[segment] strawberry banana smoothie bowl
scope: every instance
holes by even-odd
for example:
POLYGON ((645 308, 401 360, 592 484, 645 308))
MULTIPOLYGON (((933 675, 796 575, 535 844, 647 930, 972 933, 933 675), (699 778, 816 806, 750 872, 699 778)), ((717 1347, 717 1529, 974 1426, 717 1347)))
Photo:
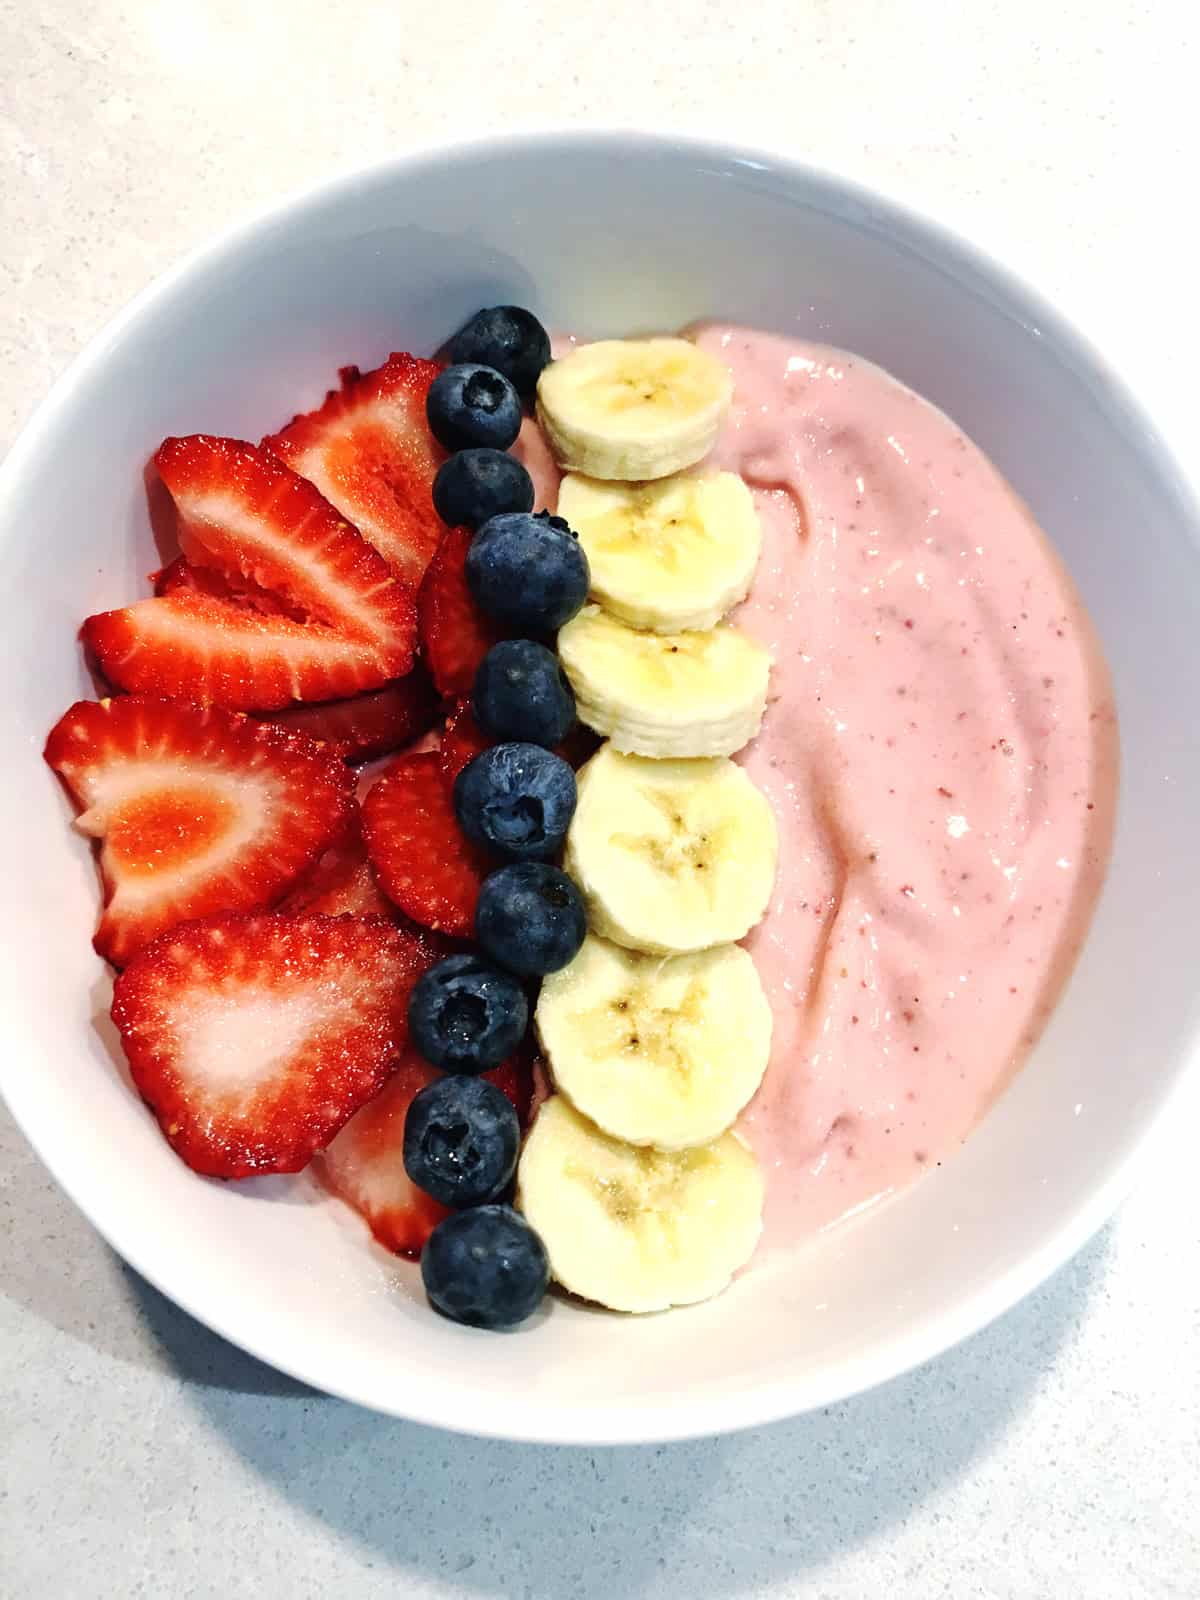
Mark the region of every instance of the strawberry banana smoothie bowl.
POLYGON ((370 373, 347 367, 323 405, 256 443, 204 435, 166 439, 154 459, 177 512, 178 553, 151 579, 153 593, 83 623, 102 697, 69 708, 45 746, 97 850, 103 902, 94 945, 116 967, 112 1010, 136 1088, 179 1158, 209 1180, 306 1171, 390 1252, 418 1258, 427 1299, 443 1316, 481 1328, 513 1329, 534 1313, 551 1285, 617 1312, 652 1312, 707 1299, 764 1256, 794 1247, 947 1161, 1027 1055, 1071 970, 1104 876, 1117 787, 1117 735, 1106 673, 1078 598, 1028 511, 956 424, 878 368, 849 353, 714 324, 680 337, 552 343, 530 311, 496 306, 475 315, 436 359, 396 353, 370 373))

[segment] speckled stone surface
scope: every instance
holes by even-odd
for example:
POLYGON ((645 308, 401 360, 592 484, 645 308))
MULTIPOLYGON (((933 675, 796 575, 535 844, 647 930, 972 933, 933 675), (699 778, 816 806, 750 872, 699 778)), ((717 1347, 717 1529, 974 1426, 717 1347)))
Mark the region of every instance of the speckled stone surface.
MULTIPOLYGON (((194 1325, 116 1260, 50 1182, 5 1117, 0 1123, 0 1595, 5 1600, 287 1596, 716 1600, 744 1596, 909 1600, 1134 1600, 1200 1596, 1200 1213, 1192 1180, 1196 1093, 1115 1223, 1044 1289, 989 1330, 918 1374, 825 1413, 741 1436, 667 1448, 586 1452, 475 1442, 384 1420, 302 1390, 194 1325)), ((1200 358, 1189 180, 1200 131, 1200 50, 1171 8, 1128 0, 972 1, 956 10, 930 0, 764 0, 736 9, 695 0, 609 0, 602 6, 460 0, 454 5, 139 0, 0 0, 0 447, 87 338, 153 275, 212 232, 307 182, 427 139, 549 122, 662 125, 781 146, 945 216, 1057 296, 1148 397, 1176 446, 1197 449, 1188 382, 1200 358)))

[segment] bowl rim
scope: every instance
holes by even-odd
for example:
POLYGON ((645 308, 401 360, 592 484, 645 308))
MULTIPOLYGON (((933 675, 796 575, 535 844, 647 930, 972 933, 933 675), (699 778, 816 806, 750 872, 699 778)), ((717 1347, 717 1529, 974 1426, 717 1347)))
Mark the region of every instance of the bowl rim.
MULTIPOLYGON (((415 1381, 403 1407, 384 1405, 354 1384, 350 1372, 341 1383, 278 1354, 191 1295, 186 1278, 147 1260, 136 1230, 114 1225, 103 1208, 80 1194, 33 1115, 23 1115, 19 1082, 0 1065, 0 1092, 19 1129, 52 1177, 99 1235, 148 1282, 206 1327, 268 1365, 321 1392, 413 1422, 475 1436, 541 1444, 601 1445, 666 1443, 741 1431, 847 1400, 926 1364, 1002 1315, 1066 1263, 1109 1218, 1140 1176, 1175 1112, 1200 1060, 1200 1036, 1194 1039, 1132 1147, 1100 1184, 1083 1194, 1066 1220, 1016 1265, 975 1289, 934 1323, 890 1338, 886 1351, 846 1358, 816 1381, 811 1375, 770 1380, 748 1391, 697 1397, 685 1407, 671 1396, 661 1408, 617 1411, 601 1404, 574 1405, 541 1418, 523 1397, 492 1397, 468 1419, 445 1413, 437 1387, 431 1404, 421 1383, 415 1381)), ((1109 404, 1136 422, 1146 455, 1200 524, 1196 486, 1167 445, 1136 392, 1056 306, 1005 264, 931 213, 826 166, 799 161, 784 151, 636 127, 579 128, 550 125, 506 133, 431 141, 367 164, 349 166, 314 185, 304 185, 207 239, 149 282, 86 343, 25 422, 0 467, 0 528, 8 521, 9 502, 76 388, 109 358, 129 327, 186 283, 274 226, 335 201, 355 188, 387 182, 416 170, 559 148, 564 152, 622 153, 627 160, 667 155, 707 161, 722 168, 778 174, 785 182, 889 217, 928 236, 942 258, 957 258, 1037 316, 1031 332, 1049 331, 1061 352, 1085 370, 1109 404)))

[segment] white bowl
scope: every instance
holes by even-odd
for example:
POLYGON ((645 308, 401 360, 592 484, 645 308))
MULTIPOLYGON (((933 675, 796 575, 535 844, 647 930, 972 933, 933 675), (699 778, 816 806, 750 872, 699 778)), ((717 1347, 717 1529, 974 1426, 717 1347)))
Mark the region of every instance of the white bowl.
POLYGON ((96 1227, 146 1278, 220 1333, 302 1380, 383 1411, 462 1430, 553 1442, 648 1441, 727 1430, 833 1402, 929 1358, 1009 1307, 1071 1254, 1110 1212, 1196 1046, 1194 959, 1200 928, 1200 745, 1193 732, 1200 601, 1195 504, 1149 424, 1100 361, 1049 307, 964 243, 866 192, 772 156, 633 135, 584 134, 497 141, 400 159, 309 193, 201 252, 147 291, 84 353, 31 423, 0 477, 1 630, 8 643, 9 691, 0 707, 8 949, 0 980, 6 1030, 0 1087, 37 1152, 96 1227), (1060 548, 1097 622, 1114 674, 1123 735, 1124 783, 1112 873, 1076 975, 1031 1061, 956 1158, 898 1199, 696 1309, 626 1321, 557 1302, 521 1333, 499 1338, 451 1326, 426 1309, 414 1268, 387 1261, 351 1216, 300 1178, 228 1186, 195 1178, 171 1153, 125 1080, 107 1018, 109 980, 87 942, 97 901, 92 865, 39 750, 50 725, 74 698, 93 692, 73 636, 84 615, 131 599, 155 564, 142 470, 163 435, 203 430, 254 438, 319 400, 340 364, 374 365, 391 349, 431 350, 480 304, 525 302, 553 326, 600 336, 670 328, 713 315, 835 343, 870 356, 949 412, 1001 466, 1060 548))

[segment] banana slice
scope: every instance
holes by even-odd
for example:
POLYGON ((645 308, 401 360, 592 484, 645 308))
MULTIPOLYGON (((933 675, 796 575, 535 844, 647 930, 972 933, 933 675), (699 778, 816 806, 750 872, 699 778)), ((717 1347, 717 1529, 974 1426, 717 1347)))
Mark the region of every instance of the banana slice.
POLYGON ((518 1171, 517 1204, 545 1243, 553 1277, 569 1291, 614 1310, 644 1313, 702 1301, 720 1292, 752 1254, 761 1231, 764 1184, 755 1156, 735 1134, 729 1132, 713 1143, 678 1152, 635 1147, 609 1137, 575 1110, 563 1096, 555 1095, 542 1106, 525 1144, 518 1171))
POLYGON ((738 945, 723 945, 700 953, 667 957, 635 953, 590 934, 571 964, 544 980, 536 1012, 537 1030, 557 1087, 604 1132, 633 1144, 676 1150, 709 1142, 730 1127, 759 1086, 769 1059, 772 1015, 751 956, 738 945))
POLYGON ((575 693, 579 720, 609 739, 619 751, 663 758, 732 755, 758 733, 765 707, 770 667, 768 652, 728 623, 704 631, 669 634, 636 631, 595 605, 587 606, 559 631, 557 645, 562 665, 575 693))
POLYGON ((730 372, 715 358, 683 338, 644 339, 603 341, 581 346, 544 368, 538 383, 537 417, 559 464, 600 479, 641 480, 661 478, 698 462, 711 450, 733 395, 730 372))
POLYGON ((590 563, 592 594, 606 609, 632 626, 664 632, 709 628, 748 594, 760 554, 761 528, 750 490, 741 478, 729 472, 702 472, 645 483, 607 483, 570 473, 559 488, 558 511, 578 535, 590 563))
POLYGON ((567 836, 565 866, 585 896, 592 930, 630 948, 666 953, 695 951, 741 939, 763 916, 772 890, 777 854, 776 822, 769 803, 742 770, 727 759, 657 760, 621 753, 607 742, 578 773, 578 804, 567 836))

